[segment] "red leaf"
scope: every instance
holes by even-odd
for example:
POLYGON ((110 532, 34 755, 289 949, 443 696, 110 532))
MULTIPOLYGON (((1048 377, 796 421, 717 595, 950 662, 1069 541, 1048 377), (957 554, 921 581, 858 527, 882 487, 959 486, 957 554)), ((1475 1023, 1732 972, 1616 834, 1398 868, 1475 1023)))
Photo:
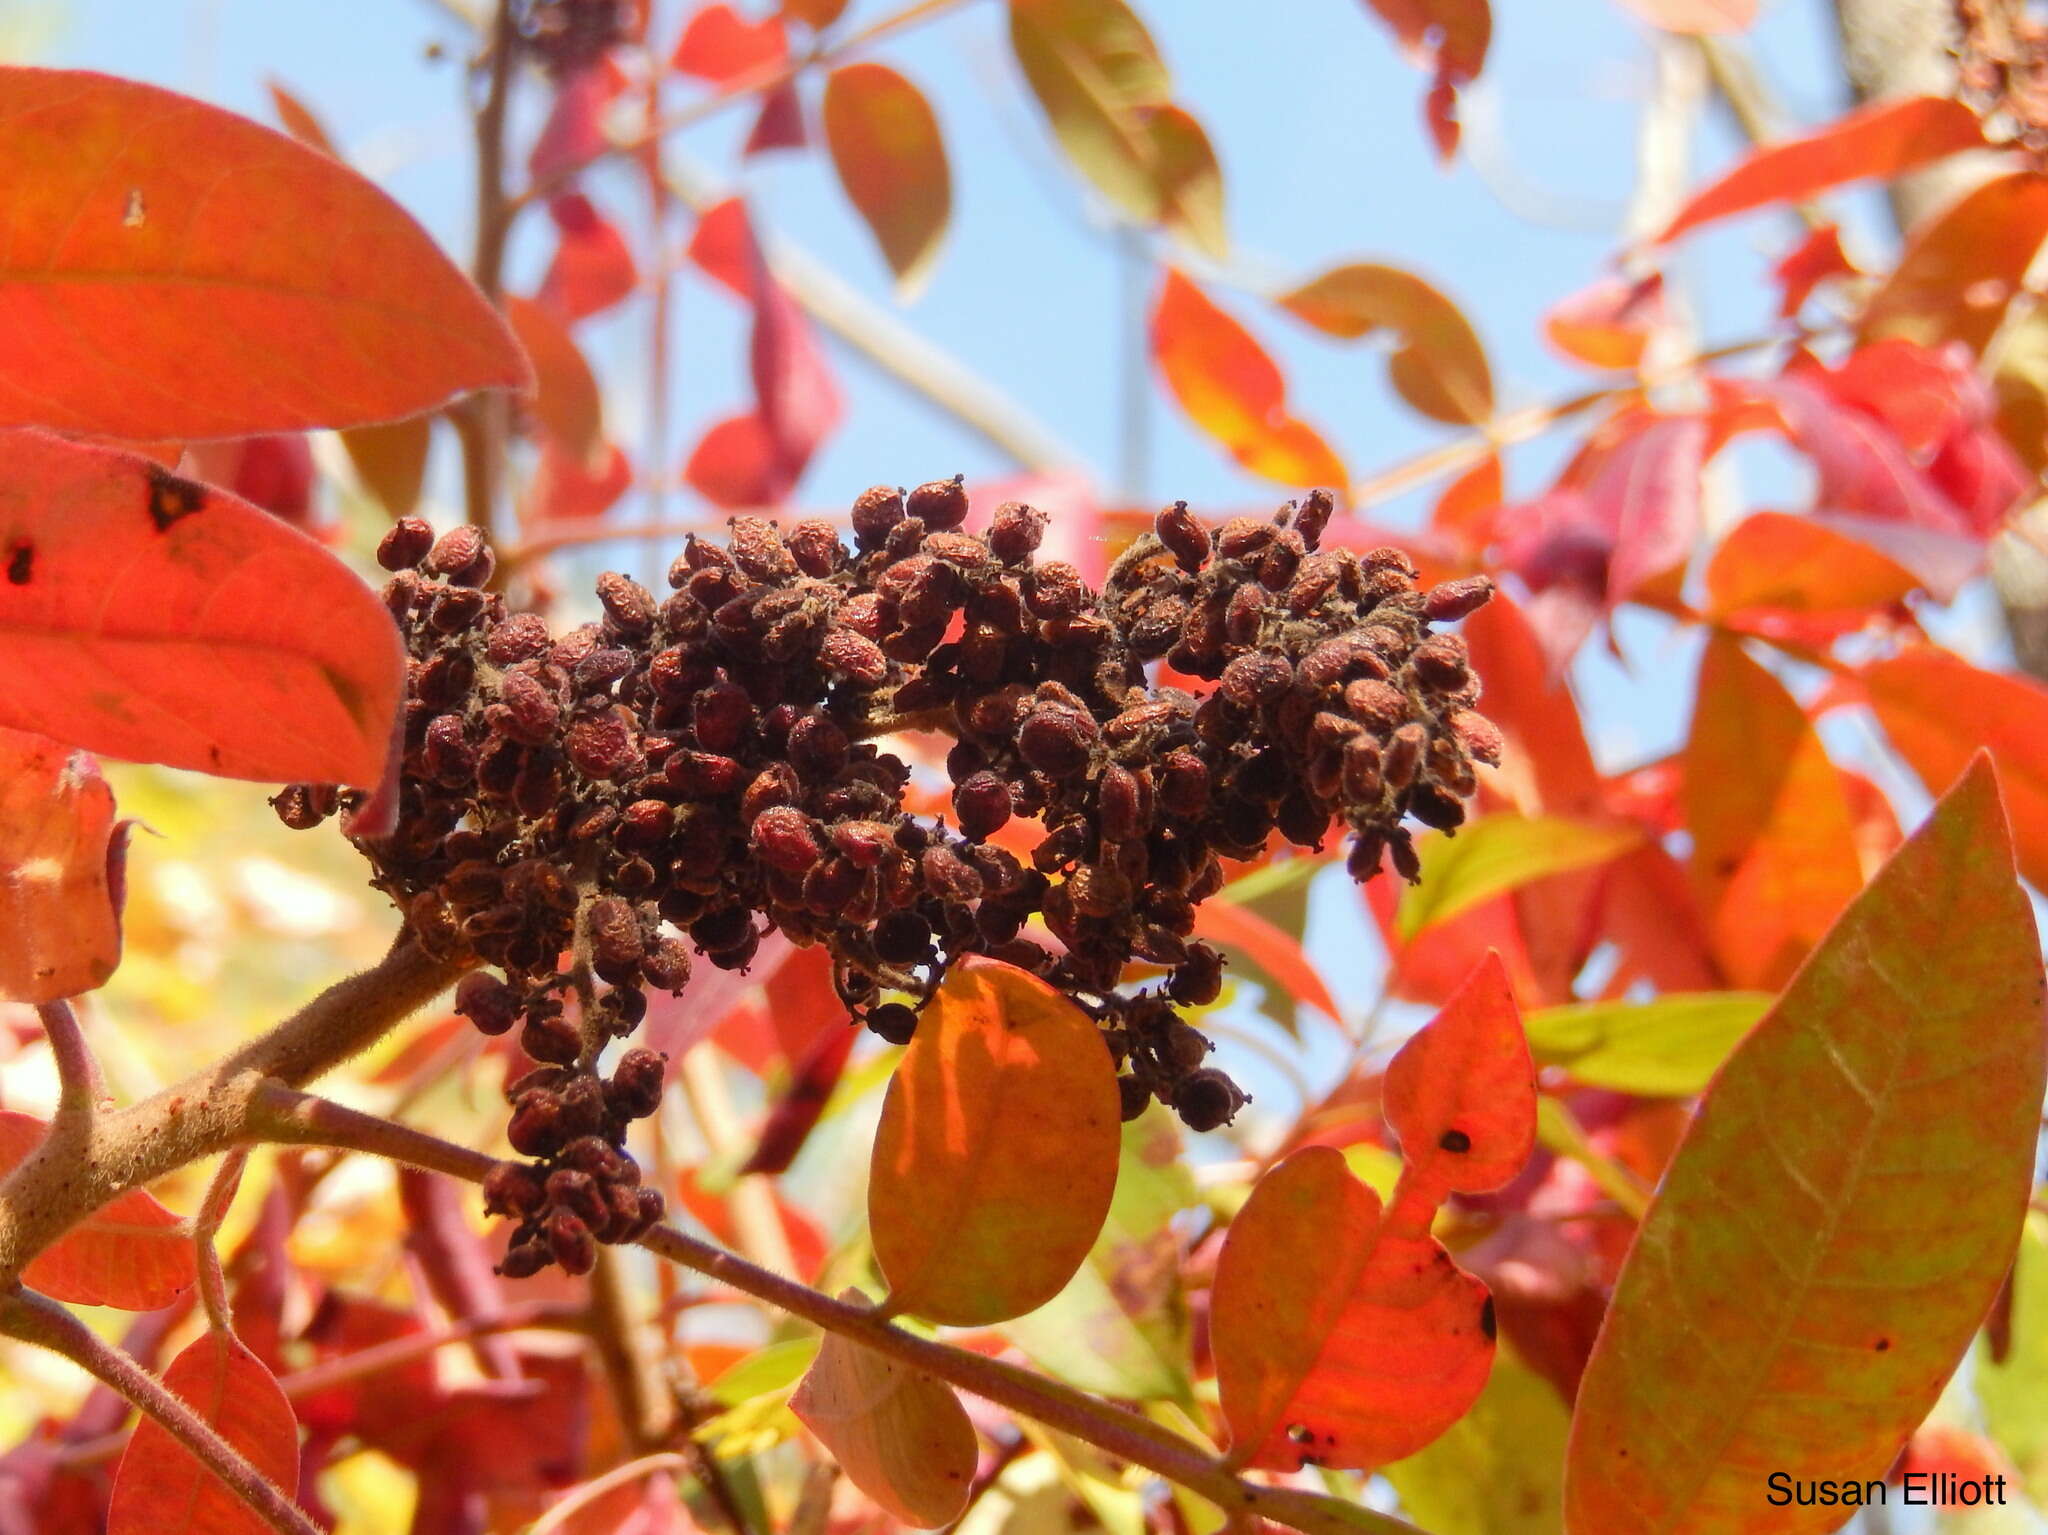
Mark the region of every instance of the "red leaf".
POLYGON ((188 451, 186 472, 194 478, 216 484, 300 530, 317 534, 313 506, 316 472, 310 445, 303 433, 264 435, 195 445, 188 451))
POLYGON ((1169 269, 1151 318, 1151 344, 1154 361, 1170 390, 1197 426, 1226 448, 1240 465, 1252 473, 1295 487, 1348 485, 1345 469, 1320 435, 1287 412, 1285 383, 1277 366, 1257 341, 1178 270, 1169 269))
POLYGON ((0 163, 38 167, 33 191, 9 199, 9 253, 0 259, 0 426, 35 425, 120 438, 205 437, 368 423, 431 409, 467 389, 524 383, 525 367, 508 329, 420 227, 381 191, 333 158, 242 118, 148 85, 85 72, 0 67, 0 163))
POLYGON ((1613 529, 1615 545, 1608 569, 1607 600, 1611 605, 1629 598, 1650 578, 1682 566, 1690 554, 1699 527, 1701 484, 1708 439, 1706 424, 1694 416, 1652 418, 1613 449, 1587 491, 1600 524, 1613 529))
POLYGON ((716 506, 731 509, 762 507, 776 500, 771 448, 766 427, 757 413, 751 412, 717 421, 707 430, 694 449, 684 469, 685 481, 716 506))
POLYGON ((603 445, 603 411, 598 385, 589 365, 563 321, 551 309, 535 301, 509 296, 504 302, 505 311, 533 365, 535 377, 534 413, 545 433, 560 450, 572 458, 587 463, 603 445))
POLYGON ((605 115, 627 88, 627 75, 609 55, 577 71, 559 83, 547 118, 529 153, 528 174, 535 183, 552 182, 599 158, 610 146, 604 127, 605 115))
POLYGON ((1552 306, 1543 319, 1544 333, 1550 344, 1567 358, 1600 369, 1623 371, 1637 368, 1653 332, 1666 322, 1662 275, 1655 272, 1635 281, 1612 275, 1552 306))
POLYGON ((1488 0, 1365 0, 1369 7, 1391 28, 1410 61, 1433 72, 1434 78, 1426 103, 1426 119, 1440 156, 1447 160, 1457 146, 1456 88, 1476 78, 1482 69, 1491 40, 1492 21, 1488 0))
POLYGON ((751 301, 755 280, 754 274, 757 257, 744 201, 734 196, 702 212, 686 252, 693 263, 742 301, 751 301))
POLYGON ((1702 35, 1735 33, 1745 30, 1755 21, 1758 0, 1620 0, 1624 6, 1655 26, 1674 33, 1702 35))
POLYGON ((1780 682, 1747 656, 1738 640, 1719 632, 1710 638, 1702 663, 1692 730, 1685 753, 1683 802, 1694 845, 1691 870, 1714 950, 1730 985, 1771 990, 1781 986, 1863 884, 1852 821, 1839 774, 1795 700, 1780 682))
POLYGON ((1507 737, 1508 748, 1493 780, 1523 814, 1583 814, 1599 804, 1599 779, 1576 704, 1567 685, 1548 668, 1537 637, 1521 607, 1503 593, 1466 619, 1462 629, 1476 673, 1487 680, 1486 712, 1507 737))
POLYGON ((1895 612, 1907 594, 1921 586, 1918 576, 1886 555, 1813 519, 1760 511, 1736 526, 1715 552, 1706 571, 1707 612, 1718 624, 1781 642, 1819 647, 1868 625, 1874 617, 1895 612))
POLYGON ((879 243, 902 296, 916 293, 935 258, 951 211, 950 173, 938 122, 926 98, 909 80, 883 64, 864 61, 837 68, 828 76, 821 109, 825 136, 841 184, 879 243))
POLYGON ((573 323, 614 306, 632 294, 638 282, 637 268, 623 235, 582 194, 572 193, 552 199, 548 209, 558 232, 558 244, 537 297, 568 322, 573 323))
POLYGON ((700 8, 687 22, 671 61, 672 69, 725 87, 757 75, 763 76, 788 60, 787 38, 780 18, 772 15, 758 22, 748 22, 726 3, 713 3, 700 8))
POLYGON ((56 1000, 98 988, 118 965, 121 947, 120 916, 108 878, 114 799, 93 758, 40 735, 0 728, 0 997, 32 1003, 56 1000))
MULTIPOLYGON (((170 1304, 197 1280, 193 1245, 182 1221, 144 1190, 124 1192, 80 1222, 30 1262, 22 1274, 25 1284, 53 1298, 70 1304, 110 1306, 125 1310, 146 1311, 170 1304)), ((11 1171, 43 1141, 50 1127, 30 1115, 0 1110, 0 1171, 11 1171)))
MULTIPOLYGON (((788 1170, 814 1130, 843 1073, 860 1030, 844 1020, 836 1020, 825 1031, 818 1033, 794 1064, 793 1079, 771 1108, 752 1154, 739 1170, 741 1175, 758 1173, 779 1174, 788 1170)), ((833 1011, 843 1013, 843 1005, 833 1011)))
POLYGON ((302 144, 339 159, 339 152, 322 122, 297 96, 277 80, 273 79, 265 83, 279 121, 290 135, 302 144))
MULTIPOLYGON (((272 1485, 294 1498, 299 1484, 299 1438, 292 1407, 272 1373, 233 1335, 211 1330, 184 1349, 165 1371, 163 1382, 246 1459, 272 1485)), ((108 1535, 269 1535, 271 1525, 246 1504, 152 1418, 141 1419, 114 1475, 107 1525, 108 1535)))
POLYGON ((31 729, 107 754, 236 777, 372 785, 382 776, 403 679, 403 658, 389 612, 356 575, 303 535, 230 495, 169 474, 147 460, 30 431, 0 432, 0 547, 15 578, 0 589, 0 724, 31 729))
POLYGON ((785 83, 764 93, 759 112, 743 149, 743 155, 751 156, 775 150, 803 148, 809 141, 802 99, 793 81, 785 83))
POLYGON ((1827 223, 1809 231, 1804 238, 1773 266, 1772 275, 1782 289, 1779 318, 1791 319, 1797 316, 1816 287, 1829 280, 1857 275, 1858 270, 1843 251, 1838 225, 1827 223))
POLYGON ((1983 143, 1981 125, 1972 110, 1951 98, 1913 97, 1872 103, 1810 134, 1760 148, 1694 196, 1656 238, 1662 244, 1704 224, 1769 204, 1802 200, 1847 182, 1871 178, 1888 178, 1983 143))
POLYGON ((1416 1185, 1433 1192, 1432 1207, 1446 1191, 1481 1193, 1502 1187, 1522 1169, 1533 1149, 1536 1119, 1535 1068, 1499 956, 1489 954, 1433 1021, 1411 1038, 1388 1065, 1384 1090, 1385 1116, 1396 1133, 1416 1185))
POLYGON ((633 467, 620 446, 607 443, 592 461, 582 461, 549 441, 544 443, 529 494, 526 520, 583 520, 603 515, 632 487, 633 467))

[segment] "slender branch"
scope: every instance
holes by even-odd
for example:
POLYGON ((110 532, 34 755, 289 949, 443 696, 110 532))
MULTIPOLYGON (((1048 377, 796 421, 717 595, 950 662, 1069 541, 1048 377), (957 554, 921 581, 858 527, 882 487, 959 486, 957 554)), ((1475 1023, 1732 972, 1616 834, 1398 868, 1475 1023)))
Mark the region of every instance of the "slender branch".
POLYGON ((250 1097, 267 1078, 300 1086, 365 1048, 460 977, 462 965, 429 957, 404 936, 378 966, 336 984, 290 1019, 226 1057, 134 1106, 94 1118, 89 1126, 62 1118, 0 1185, 0 1284, 12 1283, 32 1258, 82 1217, 123 1192, 247 1138, 250 1097))
POLYGON ((67 1309, 45 1297, 16 1287, 0 1299, 0 1332, 61 1354, 130 1402, 157 1423, 279 1535, 320 1535, 319 1528, 215 1429, 126 1354, 98 1337, 67 1309))
POLYGON ((245 1145, 231 1149, 215 1173, 195 1220, 194 1239, 197 1252, 200 1297, 211 1326, 223 1332, 232 1332, 232 1315, 216 1238, 240 1183, 249 1150, 245 1145))
POLYGON ((37 1012, 53 1054, 60 1084, 59 1116, 88 1116, 105 1103, 108 1096, 103 1074, 84 1037, 76 1013, 68 999, 38 1004, 37 1012))
POLYGON ((527 1531, 527 1535, 548 1535, 563 1528, 570 1519, 613 1490, 662 1471, 688 1471, 689 1463, 680 1453, 662 1452, 643 1456, 615 1467, 591 1481, 581 1484, 548 1509, 527 1531))
MULTIPOLYGON (((671 1227, 657 1227, 639 1240, 648 1249, 790 1314, 894 1358, 1009 1410, 1091 1443, 1105 1452, 1187 1487, 1239 1519, 1270 1518, 1312 1535, 1421 1535, 1411 1525, 1387 1515, 1320 1495, 1245 1482, 1193 1443, 1140 1415, 1009 1363, 913 1335, 862 1308, 836 1299, 671 1227)), ((319 1098, 269 1083, 252 1100, 251 1125, 266 1138, 368 1151, 476 1183, 495 1163, 490 1156, 319 1098)))
POLYGON ((647 1454, 670 1443, 677 1423, 676 1405, 661 1376, 658 1358, 647 1346, 645 1327, 634 1318, 616 1251, 600 1247, 590 1278, 589 1334, 595 1346, 629 1442, 638 1453, 647 1454))
MULTIPOLYGON (((471 275, 484 296, 495 304, 502 295, 504 257, 514 212, 505 188, 506 132, 510 93, 519 44, 511 0, 498 0, 486 48, 488 75, 485 98, 473 121, 477 163, 474 246, 471 275)), ((487 531, 494 531, 507 430, 507 402, 501 391, 486 391, 466 398, 449 412, 462 449, 467 520, 487 531)))

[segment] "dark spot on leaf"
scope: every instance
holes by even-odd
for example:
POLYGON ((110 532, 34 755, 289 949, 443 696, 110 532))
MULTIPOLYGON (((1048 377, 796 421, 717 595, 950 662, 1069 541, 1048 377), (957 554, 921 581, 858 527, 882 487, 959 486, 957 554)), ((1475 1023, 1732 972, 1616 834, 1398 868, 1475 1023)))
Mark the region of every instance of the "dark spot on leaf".
POLYGON ((1305 1444, 1313 1441, 1313 1432, 1306 1424, 1298 1423, 1289 1426, 1286 1432, 1289 1440, 1296 1444, 1305 1444))
POLYGON ((1883 1352, 1888 1351, 1890 1344, 1889 1338, 1881 1337, 1874 1343, 1874 1348, 1876 1352, 1883 1352))
POLYGON ((1449 1152, 1461 1154, 1470 1151, 1472 1143, 1470 1137, 1466 1132, 1453 1128, 1445 1131, 1439 1141, 1440 1148, 1449 1152))
POLYGON ((147 467, 146 506, 158 533, 166 532, 178 521, 203 509, 207 493, 204 486, 176 475, 151 462, 147 467))
POLYGON ((9 550, 6 565, 6 579, 10 584, 19 586, 28 584, 32 578, 35 547, 32 542, 21 540, 12 545, 9 550))
POLYGON ((1489 1295, 1483 1304, 1480 1316, 1480 1327, 1487 1339, 1492 1342, 1497 1336, 1497 1323, 1494 1299, 1489 1295))

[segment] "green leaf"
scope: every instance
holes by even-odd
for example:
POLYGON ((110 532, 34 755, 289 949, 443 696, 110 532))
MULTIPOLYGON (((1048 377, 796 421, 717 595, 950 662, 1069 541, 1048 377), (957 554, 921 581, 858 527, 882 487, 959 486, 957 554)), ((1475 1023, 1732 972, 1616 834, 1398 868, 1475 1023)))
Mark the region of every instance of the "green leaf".
POLYGON ((728 1368, 705 1388, 705 1395, 722 1407, 731 1408, 774 1392, 788 1393, 809 1367, 819 1350, 819 1338, 809 1337, 769 1345, 728 1368))
POLYGON ((1174 1216, 1199 1200, 1193 1177, 1180 1158, 1180 1137, 1173 1118, 1156 1103, 1123 1127, 1118 1179, 1108 1218, 1088 1258, 1060 1294, 1039 1309, 1004 1325, 1001 1330, 1046 1370, 1077 1388, 1124 1399, 1191 1400, 1188 1316, 1179 1281, 1180 1246, 1170 1224, 1174 1216))
POLYGON ((1382 1470, 1401 1500, 1402 1512, 1435 1535, 1556 1535, 1562 1515, 1562 1475, 1569 1414, 1554 1388, 1503 1347, 1498 1354, 1487 1386, 1466 1416, 1429 1447, 1382 1470))
MULTIPOLYGON (((1567 1531, 1756 1529, 1760 1466, 1797 1478, 1880 1478, 1963 1355, 2011 1261, 2031 1190, 2044 1075, 2041 951, 1988 757, 1980 757, 1837 921, 1716 1078, 1637 1235, 1579 1390, 1567 1468, 1567 1531)), ((1833 1529, 1839 1510, 1773 1511, 1773 1535, 1833 1529)))
POLYGON ((1539 1064, 1564 1068, 1580 1085, 1650 1096, 1690 1096, 1703 1091, 1732 1048, 1765 1013, 1772 998, 1758 992, 1674 993, 1641 1003, 1613 1001, 1563 1005, 1530 1012, 1524 1019, 1531 1049, 1539 1064))
POLYGON ((2028 1219, 2016 1260, 2008 1353, 2003 1362, 1993 1362, 1988 1342, 1981 1343, 1974 1377, 1987 1431, 2016 1463, 2027 1492, 2036 1502, 2048 1503, 2048 1216, 2037 1212, 2028 1219))
POLYGON ((1644 843, 1644 830, 1632 824, 1498 814, 1482 818, 1452 835, 1431 831, 1416 840, 1422 880, 1403 894, 1396 916, 1396 934, 1405 943, 1432 926, 1448 920, 1494 896, 1542 878, 1601 864, 1644 843))

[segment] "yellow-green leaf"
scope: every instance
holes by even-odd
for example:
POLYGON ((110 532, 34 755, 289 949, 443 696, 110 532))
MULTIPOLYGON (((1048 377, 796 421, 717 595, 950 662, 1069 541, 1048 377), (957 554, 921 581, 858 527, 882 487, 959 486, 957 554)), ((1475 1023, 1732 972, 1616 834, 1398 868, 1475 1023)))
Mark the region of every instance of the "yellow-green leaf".
POLYGON ((1433 925, 1449 920, 1485 900, 1538 879, 1603 863, 1642 844, 1646 837, 1640 827, 1630 824, 1586 821, 1562 817, 1524 817, 1498 813, 1473 822, 1453 836, 1431 831, 1416 840, 1422 880, 1403 894, 1396 916, 1396 934, 1405 943, 1433 925))
POLYGON ((2036 1213, 2029 1218, 2015 1263, 2008 1347, 2004 1360, 1994 1360, 1988 1342, 1980 1346, 1974 1379, 1987 1430, 2016 1465, 2031 1499, 2048 1506, 2048 1214, 2036 1213))
POLYGON ((1112 1199, 1119 1157, 1120 1106, 1114 1067, 1096 1024, 1076 1005, 1024 970, 987 961, 954 967, 923 1015, 886 1094, 870 1167, 869 1212, 876 1258, 890 1285, 888 1307, 954 1326, 978 1326, 1008 1320, 1047 1302, 1064 1287, 1097 1239, 1112 1199))
POLYGON ((1426 1449, 1383 1469, 1401 1500, 1402 1512, 1434 1535, 1557 1535, 1562 1515, 1562 1471, 1570 1414, 1556 1390, 1504 1347, 1497 1354, 1487 1386, 1465 1416, 1426 1449))
POLYGON ((1579 1390, 1567 1468, 1566 1529, 1571 1535, 1768 1529, 1777 1535, 1834 1529, 1839 1508, 1766 1509, 1758 1480, 1766 1469, 1799 1478, 1879 1479, 1955 1368, 2011 1261, 2031 1188, 2044 1076, 2041 952, 1988 757, 1980 757, 1844 913, 1716 1078, 1638 1233, 1579 1390))
POLYGON ((1735 1044, 1764 1014, 1772 998, 1761 992, 1674 993, 1641 1003, 1609 1001, 1561 1005, 1530 1012, 1524 1019, 1531 1050, 1539 1064, 1563 1068, 1581 1085, 1651 1096, 1690 1096, 1702 1091, 1735 1044))

